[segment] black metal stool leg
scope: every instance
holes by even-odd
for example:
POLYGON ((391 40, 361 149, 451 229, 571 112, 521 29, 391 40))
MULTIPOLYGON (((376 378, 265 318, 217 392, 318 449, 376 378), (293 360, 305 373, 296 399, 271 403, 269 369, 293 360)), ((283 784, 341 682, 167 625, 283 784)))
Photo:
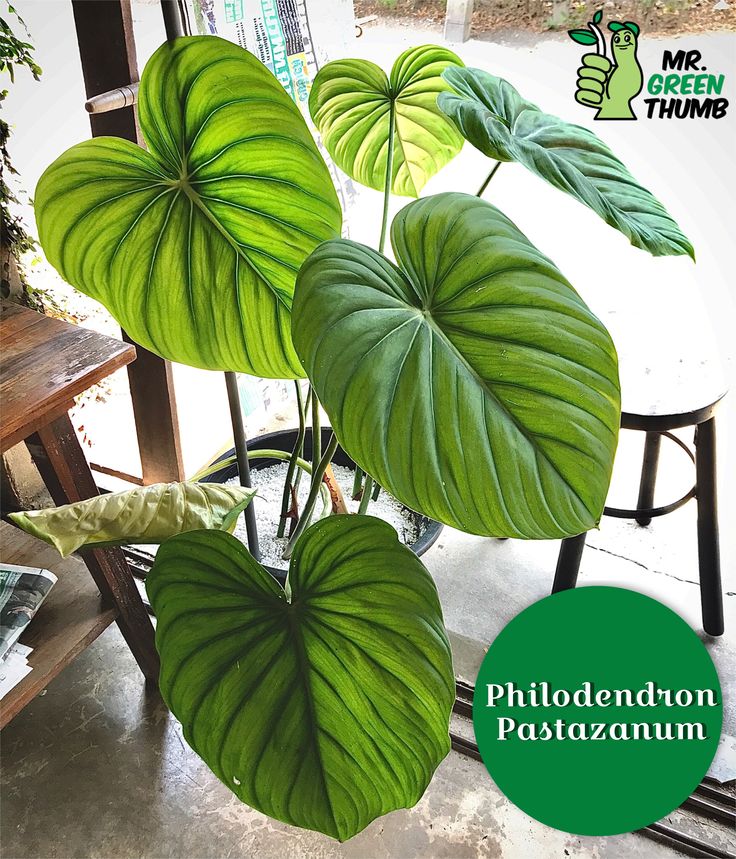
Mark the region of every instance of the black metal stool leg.
POLYGON ((715 637, 724 633, 724 624, 720 566, 719 538, 717 510, 716 445, 715 418, 710 419, 696 426, 696 468, 698 519, 698 550, 702 613, 704 630, 715 637))
MULTIPOLYGON (((652 508, 654 503, 654 496, 661 442, 661 435, 657 432, 647 432, 644 451, 643 462, 637 507, 640 511, 652 508)), ((636 517, 638 525, 645 526, 650 524, 652 518, 648 516, 636 517)))
POLYGON ((587 533, 582 533, 580 535, 562 540, 556 568, 552 594, 565 590, 574 588, 576 585, 587 533))

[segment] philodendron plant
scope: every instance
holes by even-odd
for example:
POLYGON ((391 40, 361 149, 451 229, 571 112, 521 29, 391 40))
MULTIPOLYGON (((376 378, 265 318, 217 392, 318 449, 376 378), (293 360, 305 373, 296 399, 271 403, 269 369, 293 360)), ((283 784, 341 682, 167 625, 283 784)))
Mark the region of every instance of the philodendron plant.
POLYGON ((147 64, 139 89, 139 118, 148 149, 105 137, 74 146, 47 169, 35 193, 39 234, 47 256, 69 282, 102 302, 138 342, 168 358, 200 367, 311 381, 314 418, 321 403, 331 420, 334 438, 313 460, 310 496, 291 539, 291 560, 285 589, 225 530, 183 528, 162 545, 147 580, 162 665, 161 690, 190 744, 240 799, 280 820, 345 840, 383 813, 416 803, 449 748, 448 725, 454 694, 452 662, 436 589, 426 570, 387 524, 369 516, 330 515, 308 524, 337 440, 365 474, 363 502, 377 483, 414 510, 472 534, 533 539, 570 537, 596 526, 602 513, 616 449, 620 404, 616 354, 610 336, 565 277, 501 211, 474 195, 447 192, 410 202, 394 219, 390 232, 393 259, 384 254, 390 193, 418 196, 428 179, 458 153, 465 138, 498 161, 518 161, 587 205, 637 245, 655 254, 693 253, 688 242, 663 208, 592 133, 544 114, 501 79, 467 68, 445 48, 426 46, 403 52, 388 76, 374 64, 348 59, 323 66, 313 84, 309 109, 328 152, 350 177, 385 194, 378 249, 340 238, 341 214, 329 174, 303 118, 275 78, 247 51, 214 37, 186 37, 162 46, 147 64))

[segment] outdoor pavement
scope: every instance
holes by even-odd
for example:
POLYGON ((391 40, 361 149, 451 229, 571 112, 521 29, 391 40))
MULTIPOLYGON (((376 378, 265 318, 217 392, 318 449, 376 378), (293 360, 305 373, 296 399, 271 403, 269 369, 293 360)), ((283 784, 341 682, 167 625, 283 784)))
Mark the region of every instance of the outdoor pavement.
MULTIPOLYGON (((506 801, 478 763, 451 752, 416 809, 391 813, 342 847, 320 835, 280 825, 240 804, 185 745, 178 725, 155 695, 146 697, 140 675, 116 630, 109 630, 3 732, 3 853, 9 857, 259 856, 372 857, 656 857, 676 854, 636 833, 609 838, 575 838, 540 825, 506 801)), ((734 109, 726 119, 597 124, 572 98, 579 50, 565 37, 502 37, 471 41, 459 49, 465 61, 507 78, 527 97, 548 111, 595 129, 643 182, 666 204, 696 246, 697 266, 685 258, 654 259, 634 248, 592 213, 516 165, 503 164, 484 196, 503 210, 555 262, 611 330, 621 354, 625 397, 670 397, 687 409, 733 379, 731 236, 727 215, 733 209, 734 181, 728 145, 734 141, 734 109)), ((486 648, 507 621, 551 589, 558 543, 498 541, 465 535, 447 528, 424 559, 437 582, 459 673, 472 680, 486 648)), ((609 518, 588 540, 579 585, 615 584, 652 595, 682 615, 700 635, 694 503, 646 528, 609 518)), ((736 604, 733 472, 736 467, 733 397, 725 400, 719 418, 722 546, 727 632, 719 641, 703 637, 719 668, 726 707, 723 741, 711 773, 721 780, 734 779, 736 604)), ((193 471, 227 442, 225 393, 212 384, 212 373, 176 368, 188 468, 193 471)), ((733 105, 734 35, 720 33, 642 42, 640 57, 645 73, 657 70, 663 48, 698 48, 712 71, 723 70, 733 105)), ((439 32, 367 26, 352 52, 387 67, 405 46, 440 40, 439 32)), ((491 165, 468 145, 460 156, 427 186, 425 193, 452 190, 476 191, 491 165)), ((609 503, 629 507, 636 499, 642 440, 629 433, 622 441, 609 503)), ((694 480, 690 463, 674 446, 664 445, 656 504, 684 494, 694 480)), ((365 190, 350 217, 350 237, 374 244, 379 233, 381 195, 365 190)), ((100 409, 112 421, 114 409, 100 409)))

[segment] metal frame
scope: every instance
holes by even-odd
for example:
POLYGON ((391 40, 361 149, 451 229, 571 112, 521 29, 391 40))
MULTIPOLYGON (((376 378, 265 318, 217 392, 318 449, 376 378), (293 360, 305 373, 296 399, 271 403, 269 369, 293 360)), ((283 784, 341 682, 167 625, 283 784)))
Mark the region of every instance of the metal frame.
POLYGON ((687 454, 694 466, 697 458, 683 441, 671 433, 666 432, 647 432, 647 436, 638 504, 636 508, 621 508, 605 506, 603 514, 615 518, 635 519, 642 526, 648 525, 652 518, 663 516, 675 511, 696 496, 697 488, 696 484, 684 495, 675 501, 668 504, 656 507, 651 506, 653 499, 657 468, 659 459, 659 441, 664 437, 674 442, 687 454))
MULTIPOLYGON (((706 406, 686 413, 670 415, 641 415, 623 412, 621 423, 622 428, 647 432, 638 501, 642 506, 636 509, 604 508, 604 515, 634 519, 642 526, 648 525, 654 517, 665 515, 677 509, 694 497, 698 506, 697 532, 701 605, 704 631, 713 637, 724 633, 723 601, 721 580, 717 496, 717 483, 715 411, 722 396, 706 406), (688 493, 676 501, 661 507, 652 507, 659 455, 659 447, 662 435, 673 441, 685 451, 694 463, 696 471, 696 484, 688 493), (670 433, 670 429, 695 426, 695 454, 679 439, 670 433)), ((563 540, 558 557, 552 593, 576 587, 586 537, 585 533, 563 540)))

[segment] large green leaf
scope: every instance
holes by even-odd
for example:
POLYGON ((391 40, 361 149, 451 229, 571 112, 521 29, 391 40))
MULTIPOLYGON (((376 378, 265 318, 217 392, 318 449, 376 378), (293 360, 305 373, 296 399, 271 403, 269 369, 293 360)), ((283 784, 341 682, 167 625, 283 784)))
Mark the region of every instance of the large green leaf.
POLYGON ((625 235, 633 245, 648 251, 654 256, 687 254, 694 258, 692 245, 660 202, 637 182, 625 166, 593 132, 545 113, 521 97, 514 87, 506 81, 478 69, 448 68, 442 75, 455 91, 442 93, 438 99, 439 106, 455 123, 466 139, 487 156, 502 161, 517 161, 559 189, 568 193, 593 210, 607 223, 625 235))
POLYGON ((106 494, 59 507, 11 513, 9 518, 22 529, 52 545, 65 557, 83 547, 160 543, 175 535, 189 531, 203 529, 233 530, 238 516, 255 496, 255 490, 212 483, 183 482, 151 485, 122 492, 106 494))
POLYGON ((187 742, 241 800, 274 818, 346 840, 379 815, 417 803, 437 766, 449 750, 448 723, 455 690, 451 658, 436 589, 425 568, 385 522, 366 516, 336 516, 315 523, 298 542, 292 558, 285 592, 235 538, 221 532, 201 531, 174 538, 162 546, 145 585, 157 618, 156 641, 162 664, 160 683, 164 699, 182 724, 187 742))
POLYGON ((602 514, 617 441, 620 407, 616 352, 607 331, 557 269, 498 209, 475 197, 448 192, 408 204, 393 221, 391 236, 398 267, 368 247, 342 239, 323 244, 307 259, 298 277, 293 314, 295 346, 343 447, 356 462, 404 504, 435 519, 476 534, 528 538, 553 538, 578 534, 595 526, 602 514))
POLYGON ((311 90, 309 104, 311 115, 322 136, 325 146, 337 165, 350 176, 362 184, 378 190, 384 190, 391 123, 393 117, 394 139, 392 190, 396 194, 416 197, 428 180, 460 151, 464 141, 453 125, 437 108, 437 94, 449 88, 441 78, 442 71, 450 66, 462 66, 462 61, 446 48, 427 45, 408 49, 397 58, 389 79, 381 68, 369 61, 352 59, 334 61, 324 66, 316 76, 311 90))
POLYGON ((305 257, 323 240, 340 234, 341 214, 329 173, 297 108, 271 73, 251 53, 217 37, 186 37, 160 47, 145 67, 138 96, 140 126, 150 151, 118 138, 99 138, 81 143, 62 154, 43 174, 36 190, 35 205, 40 239, 48 259, 69 283, 103 303, 135 341, 167 358, 193 366, 287 378, 304 375, 291 343, 289 317, 296 273, 305 257))

